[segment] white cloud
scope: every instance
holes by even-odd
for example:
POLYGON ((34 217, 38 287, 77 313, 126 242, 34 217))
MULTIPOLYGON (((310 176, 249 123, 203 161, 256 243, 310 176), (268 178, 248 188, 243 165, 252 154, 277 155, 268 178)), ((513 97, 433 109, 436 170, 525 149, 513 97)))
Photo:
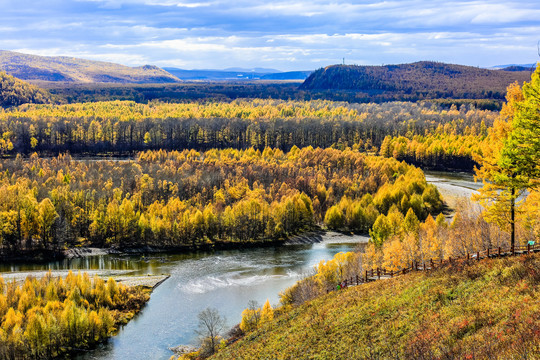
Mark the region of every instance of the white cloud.
POLYGON ((0 48, 50 55, 67 55, 118 62, 130 65, 154 64, 199 68, 211 68, 268 66, 287 70, 312 68, 339 62, 342 57, 360 64, 397 63, 427 59, 475 65, 482 64, 531 62, 536 60, 536 44, 540 30, 540 4, 531 0, 519 2, 496 0, 448 0, 413 0, 391 1, 356 0, 302 0, 293 2, 258 0, 80 0, 67 6, 63 0, 47 0, 48 7, 32 6, 37 0, 1 0, 9 2, 0 15, 0 48))
POLYGON ((194 8, 211 6, 214 2, 191 2, 172 0, 75 0, 78 2, 87 2, 102 3, 104 7, 111 8, 119 8, 123 5, 140 5, 163 6, 172 6, 190 8, 194 8))
POLYGON ((528 9, 520 7, 519 8, 511 7, 505 4, 497 4, 495 5, 483 4, 476 7, 477 13, 471 21, 474 24, 502 24, 527 21, 537 21, 540 17, 540 10, 536 9, 528 9))

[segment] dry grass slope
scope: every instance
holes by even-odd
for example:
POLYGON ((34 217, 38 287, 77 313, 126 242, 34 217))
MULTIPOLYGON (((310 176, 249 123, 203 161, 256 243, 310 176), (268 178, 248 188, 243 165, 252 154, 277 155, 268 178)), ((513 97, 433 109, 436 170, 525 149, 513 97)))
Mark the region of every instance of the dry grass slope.
POLYGON ((514 359, 537 359, 540 352, 540 305, 537 300, 540 293, 540 256, 531 255, 461 264, 454 264, 431 272, 413 273, 401 277, 354 287, 328 294, 298 307, 287 309, 273 321, 248 334, 216 355, 211 359, 514 359))

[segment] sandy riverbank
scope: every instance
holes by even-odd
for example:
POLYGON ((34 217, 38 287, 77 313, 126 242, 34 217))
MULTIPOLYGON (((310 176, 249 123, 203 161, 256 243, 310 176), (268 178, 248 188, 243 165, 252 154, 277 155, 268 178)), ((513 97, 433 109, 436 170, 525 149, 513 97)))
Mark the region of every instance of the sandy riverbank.
POLYGON ((451 173, 431 171, 426 171, 425 175, 427 182, 435 185, 442 196, 445 202, 452 214, 458 203, 464 199, 470 199, 473 194, 477 192, 478 189, 482 187, 482 183, 474 182, 473 174, 465 173, 451 173))
POLYGON ((139 286, 148 287, 154 289, 170 277, 170 275, 149 275, 145 276, 123 276, 115 277, 115 280, 119 283, 121 283, 127 286, 139 286))
MULTIPOLYGON (((290 245, 313 244, 324 242, 327 243, 368 243, 369 237, 367 236, 350 234, 352 235, 332 231, 316 230, 293 236, 283 242, 284 245, 290 245)), ((119 251, 114 249, 100 248, 84 247, 86 248, 76 248, 65 250, 64 253, 65 257, 69 259, 101 255, 116 254, 120 253, 119 251)), ((137 249, 131 249, 125 250, 125 254, 145 254, 150 253, 169 252, 165 249, 160 249, 149 247, 148 246, 137 249)))
MULTIPOLYGON (((127 286, 141 286, 151 288, 153 289, 158 286, 164 281, 168 279, 170 275, 165 274, 161 275, 128 275, 120 271, 116 272, 97 270, 85 270, 80 272, 86 272, 92 277, 96 275, 105 279, 111 277, 119 283, 121 283, 127 286)), ((22 284, 28 276, 29 276, 39 279, 45 276, 49 271, 25 271, 23 272, 14 272, 0 273, 0 276, 7 282, 15 281, 17 283, 22 284)), ((65 278, 68 274, 70 270, 53 270, 51 273, 53 277, 60 277, 65 278)))
POLYGON ((81 248, 75 248, 69 249, 64 251, 64 254, 67 259, 69 259, 88 256, 92 256, 105 255, 109 254, 109 249, 95 248, 88 247, 85 247, 81 248))

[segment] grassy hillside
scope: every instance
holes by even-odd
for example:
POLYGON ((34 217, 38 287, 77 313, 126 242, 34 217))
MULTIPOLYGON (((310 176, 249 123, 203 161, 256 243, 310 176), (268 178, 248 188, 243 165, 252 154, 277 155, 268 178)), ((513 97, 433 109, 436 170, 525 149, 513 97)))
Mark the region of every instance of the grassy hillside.
POLYGON ((395 97, 401 99, 408 99, 412 100, 436 98, 493 99, 503 99, 508 85, 515 81, 522 83, 530 78, 530 71, 516 71, 490 70, 467 66, 424 61, 408 64, 377 66, 361 66, 339 65, 330 66, 313 72, 305 81, 300 88, 304 90, 346 90, 366 93, 374 97, 383 99, 395 97))
POLYGON ((36 103, 41 104, 50 102, 50 94, 43 90, 18 79, 3 72, 0 72, 0 107, 7 107, 16 106, 27 103, 36 103))
POLYGON ((452 265, 432 272, 411 274, 333 292, 285 312, 221 351, 213 359, 435 359, 537 359, 540 352, 540 305, 538 301, 540 278, 540 256, 531 255, 511 258, 452 265))
POLYGON ((23 80, 35 80, 59 82, 104 83, 168 83, 180 81, 178 79, 164 70, 155 66, 147 65, 139 67, 130 67, 113 63, 81 59, 70 57, 51 57, 32 55, 8 51, 0 50, 0 70, 23 80))

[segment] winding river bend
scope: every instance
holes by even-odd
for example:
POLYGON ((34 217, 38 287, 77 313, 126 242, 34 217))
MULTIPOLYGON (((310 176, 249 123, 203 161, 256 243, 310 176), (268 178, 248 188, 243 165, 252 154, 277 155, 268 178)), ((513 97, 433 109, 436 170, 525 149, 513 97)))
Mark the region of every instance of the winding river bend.
MULTIPOLYGON (((50 269, 59 271, 71 269, 95 272, 105 275, 125 274, 129 275, 160 274, 171 274, 170 278, 154 291, 149 302, 137 317, 120 330, 119 334, 98 348, 78 356, 77 360, 167 359, 173 354, 167 348, 178 345, 194 343, 197 324, 197 314, 206 307, 215 307, 226 317, 229 327, 239 322, 242 312, 249 300, 255 300, 261 304, 268 298, 273 305, 278 303, 279 293, 310 272, 319 261, 331 259, 338 252, 352 250, 369 239, 361 236, 348 236, 332 233, 324 235, 321 242, 310 244, 288 245, 277 248, 269 248, 192 253, 179 255, 169 254, 157 254, 147 258, 136 256, 119 257, 111 255, 102 255, 45 264, 0 264, 0 270, 6 278, 15 273, 50 269)), ((434 172, 426 172, 426 178, 437 186, 445 198, 469 197, 472 192, 479 187, 473 180, 471 175, 434 172)))
POLYGON ((337 252, 353 250, 361 242, 367 242, 368 238, 360 236, 345 236, 333 232, 322 236, 322 242, 311 244, 287 245, 281 247, 178 254, 152 254, 150 258, 130 256, 101 255, 38 265, 34 264, 0 264, 0 270, 6 278, 25 272, 34 271, 40 272, 49 269, 62 272, 72 269, 107 275, 171 274, 170 278, 155 289, 149 301, 140 314, 120 330, 119 334, 98 348, 80 355, 76 359, 80 360, 101 359, 168 359, 173 354, 168 348, 176 345, 194 343, 198 321, 197 314, 207 307, 215 307, 226 317, 228 327, 238 323, 249 300, 255 300, 262 305, 268 298, 271 304, 278 304, 279 292, 290 286, 310 272, 319 261, 331 259, 337 252))
POLYGON ((450 208, 454 207, 457 200, 461 198, 470 198, 472 194, 482 187, 482 182, 474 183, 474 176, 470 173, 465 173, 461 172, 457 173, 437 171, 424 171, 426 179, 429 183, 436 185, 439 191, 450 208))

